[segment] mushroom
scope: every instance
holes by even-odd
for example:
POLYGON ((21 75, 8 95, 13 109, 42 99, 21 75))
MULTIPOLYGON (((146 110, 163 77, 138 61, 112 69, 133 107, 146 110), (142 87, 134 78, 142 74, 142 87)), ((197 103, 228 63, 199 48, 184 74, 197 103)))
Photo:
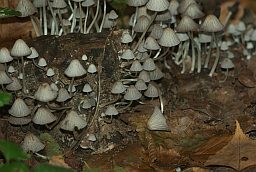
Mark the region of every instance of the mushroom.
POLYGON ((149 130, 162 131, 169 131, 169 128, 167 124, 166 119, 159 108, 160 107, 155 106, 154 109, 153 113, 149 119, 147 123, 147 127, 149 130))

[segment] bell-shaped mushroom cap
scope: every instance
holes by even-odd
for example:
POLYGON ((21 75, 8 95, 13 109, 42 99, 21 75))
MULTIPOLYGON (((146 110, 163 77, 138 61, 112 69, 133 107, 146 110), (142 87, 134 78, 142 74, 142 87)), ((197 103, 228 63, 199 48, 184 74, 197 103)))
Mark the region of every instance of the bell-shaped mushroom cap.
POLYGON ((221 62, 221 68, 226 69, 231 69, 235 67, 235 66, 231 59, 230 59, 226 57, 227 58, 224 58, 221 62))
POLYGON ((143 69, 147 71, 151 71, 155 70, 156 66, 153 59, 152 58, 148 58, 144 61, 143 65, 143 69))
POLYGON ((137 19, 138 20, 141 16, 145 16, 150 19, 151 17, 148 13, 148 11, 146 7, 147 6, 142 6, 138 8, 137 19))
POLYGON ((109 13, 109 19, 114 20, 118 18, 118 14, 113 10, 112 9, 109 13))
POLYGON ((31 112, 31 111, 26 104, 23 99, 17 98, 14 102, 11 108, 8 110, 9 114, 15 117, 23 117, 28 116, 31 112))
POLYGON ((154 24, 152 27, 152 29, 150 35, 152 37, 156 39, 160 39, 163 33, 163 28, 159 25, 161 24, 154 24))
POLYGON ((5 47, 4 47, 0 49, 0 63, 7 63, 13 60, 12 56, 10 54, 9 50, 5 47))
POLYGON ((93 0, 86 0, 82 2, 82 6, 85 7, 89 7, 95 4, 95 1, 93 0))
POLYGON ((59 91, 59 90, 58 86, 54 83, 51 83, 50 86, 54 91, 59 91))
POLYGON ((178 12, 179 2, 176 0, 171 0, 169 5, 168 9, 171 15, 174 16, 178 14, 178 12))
POLYGON ((201 30, 205 32, 218 32, 223 30, 224 28, 224 27, 219 20, 215 15, 208 15, 205 19, 203 23, 201 25, 201 30))
POLYGON ((8 118, 8 122, 13 125, 26 125, 30 123, 31 122, 31 118, 29 117, 17 117, 9 116, 8 118))
POLYGON ((167 124, 166 120, 164 116, 160 110, 159 107, 155 106, 153 114, 152 114, 147 123, 147 126, 149 130, 166 131, 170 130, 169 129, 168 125, 167 124))
POLYGON ((192 4, 190 4, 182 15, 191 17, 192 19, 196 19, 201 18, 205 15, 204 14, 201 10, 198 4, 194 3, 192 4))
POLYGON ((57 117, 52 114, 49 109, 43 107, 39 107, 32 120, 35 124, 41 125, 45 125, 53 122, 57 120, 57 117))
POLYGON ((134 60, 130 68, 130 71, 133 72, 139 72, 143 70, 143 68, 141 64, 138 60, 134 60))
POLYGON ((75 15, 75 17, 79 19, 80 18, 84 19, 86 16, 82 8, 81 12, 80 14, 80 10, 76 10, 75 15))
POLYGON ((103 28, 107 28, 105 29, 110 28, 111 28, 116 25, 116 24, 115 20, 111 20, 109 17, 109 13, 107 13, 104 21, 103 28))
POLYGON ((88 59, 87 55, 85 54, 83 54, 81 59, 84 61, 87 61, 88 59))
POLYGON ((90 99, 87 97, 85 97, 82 104, 82 108, 84 109, 88 109, 92 107, 92 105, 90 99))
POLYGON ((47 66, 47 62, 46 62, 45 58, 41 57, 43 58, 40 58, 38 62, 38 66, 43 67, 47 66))
POLYGON ((44 7, 48 5, 47 0, 33 0, 33 4, 36 8, 40 8, 44 7))
POLYGON ((127 4, 130 6, 136 7, 145 5, 148 1, 149 0, 127 0, 127 4))
POLYGON ((11 64, 10 66, 9 66, 7 71, 9 72, 7 73, 13 73, 17 71, 11 64))
POLYGON ((0 70, 0 84, 9 84, 14 81, 11 80, 11 78, 9 78, 5 71, 0 70))
POLYGON ((129 43, 133 41, 133 39, 128 30, 124 30, 121 37, 121 43, 125 44, 129 43))
POLYGON ((228 46, 227 41, 222 41, 220 48, 223 52, 224 51, 228 50, 229 47, 228 46))
POLYGON ((182 0, 179 5, 178 9, 179 13, 183 14, 188 7, 190 5, 196 3, 196 1, 194 0, 182 0))
POLYGON ((125 92, 126 88, 121 81, 116 81, 113 85, 111 91, 111 93, 116 94, 120 94, 124 92, 125 92))
POLYGON ((169 6, 169 2, 166 0, 149 0, 147 4, 146 5, 147 9, 150 9, 148 10, 159 12, 167 10, 169 6))
POLYGON ((54 100, 57 96, 57 92, 52 89, 48 83, 42 83, 39 87, 37 91, 35 93, 34 97, 38 100, 42 102, 48 102, 54 100))
POLYGON ((181 42, 180 41, 175 32, 170 28, 165 28, 163 33, 159 41, 159 43, 161 46, 168 47, 172 47, 177 45, 181 42))
POLYGON ((156 66, 155 70, 151 71, 149 71, 150 80, 154 81, 157 80, 158 80, 164 77, 164 73, 157 67, 159 66, 156 66))
POLYGON ((115 107, 116 106, 110 105, 109 105, 106 110, 105 113, 105 115, 110 116, 114 116, 119 114, 119 113, 115 107))
POLYGON ((130 85, 127 90, 124 96, 125 101, 126 100, 131 100, 129 101, 136 100, 137 100, 141 98, 142 94, 136 89, 134 85, 130 85))
POLYGON ((154 98, 159 96, 158 91, 158 90, 154 85, 150 83, 151 84, 149 84, 147 89, 144 93, 145 96, 150 98, 154 98))
POLYGON ((160 49, 160 47, 157 42, 153 37, 149 36, 146 38, 145 44, 144 42, 144 47, 149 50, 156 50, 160 49))
POLYGON ((91 87, 88 83, 86 83, 83 88, 83 92, 88 93, 92 91, 93 91, 91 87))
POLYGON ((31 53, 29 56, 26 57, 29 59, 34 59, 38 57, 39 57, 39 55, 37 51, 34 47, 30 47, 31 53))
POLYGON ((65 88, 60 88, 58 92, 58 95, 56 99, 57 102, 64 102, 72 97, 70 95, 68 92, 65 88))
POLYGON ((35 153, 40 151, 44 149, 45 145, 40 141, 38 137, 31 133, 28 133, 25 137, 22 143, 21 147, 22 147, 24 151, 28 152, 32 152, 35 153))
POLYGON ((34 6, 30 0, 20 0, 17 6, 16 7, 16 11, 19 11, 21 14, 20 18, 21 17, 26 17, 32 15, 37 12, 37 10, 35 6, 34 6))
POLYGON ((158 13, 155 19, 155 21, 162 21, 162 22, 171 20, 172 18, 172 17, 169 11, 167 9, 166 11, 160 12, 158 13))
POLYGON ((135 85, 135 86, 139 91, 143 91, 147 89, 147 86, 144 80, 140 79, 138 79, 135 85))
POLYGON ((189 38, 187 34, 188 33, 181 33, 177 32, 176 34, 180 41, 183 42, 188 40, 189 38))
POLYGON ((52 68, 48 68, 46 74, 46 76, 50 77, 55 75, 55 73, 53 69, 52 68))
POLYGON ((199 36, 199 42, 202 43, 210 43, 212 39, 212 36, 208 34, 202 33, 200 33, 199 36))
POLYGON ((134 31, 137 32, 144 32, 146 28, 147 28, 150 23, 150 20, 147 16, 143 15, 139 17, 134 27, 134 31))
POLYGON ((81 117, 77 114, 77 112, 72 110, 72 112, 71 110, 60 124, 60 128, 67 131, 74 131, 75 129, 76 126, 78 128, 76 129, 81 129, 85 127, 87 124, 87 122, 81 117))
POLYGON ((176 29, 177 32, 185 32, 194 31, 198 31, 199 27, 199 26, 191 17, 187 16, 183 16, 180 22, 175 29, 176 29))
MULTIPOLYGON (((145 41, 143 40, 140 44, 137 50, 138 52, 143 53, 149 51, 144 46, 145 41)), ((136 57, 137 59, 139 59, 136 57)), ((138 56, 138 55, 137 55, 138 56)))
POLYGON ((12 82, 6 86, 6 89, 10 91, 16 91, 22 89, 22 87, 19 81, 16 77, 13 77, 11 78, 12 82))
POLYGON ((141 79, 145 81, 145 82, 149 82, 150 81, 150 77, 148 72, 144 70, 142 70, 139 75, 138 78, 139 79, 141 79))
POLYGON ((69 65, 64 72, 66 76, 67 75, 69 77, 77 77, 82 76, 86 74, 86 71, 82 65, 79 61, 80 60, 75 59, 71 61, 69 65))
POLYGON ((87 70, 89 74, 90 72, 92 74, 97 72, 97 69, 95 65, 94 64, 90 64, 87 70))
POLYGON ((67 5, 65 1, 66 0, 53 0, 52 4, 50 5, 54 8, 63 8, 67 7, 67 5))
POLYGON ((129 60, 134 59, 134 52, 133 54, 132 50, 128 49, 126 49, 120 57, 122 59, 129 60))
POLYGON ((16 57, 27 56, 31 54, 32 52, 30 48, 28 46, 22 39, 17 39, 19 40, 16 40, 13 46, 11 51, 11 55, 16 57))
POLYGON ((236 30, 240 32, 244 32, 246 30, 246 26, 244 22, 242 21, 238 22, 235 26, 236 30))

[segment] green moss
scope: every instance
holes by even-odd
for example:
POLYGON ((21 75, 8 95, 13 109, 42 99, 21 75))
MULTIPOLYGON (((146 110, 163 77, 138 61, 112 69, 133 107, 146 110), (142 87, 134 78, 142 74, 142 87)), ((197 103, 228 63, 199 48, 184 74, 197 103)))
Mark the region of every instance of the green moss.
POLYGON ((60 155, 62 154, 61 149, 59 145, 55 139, 48 133, 43 133, 41 134, 40 135, 40 139, 44 142, 46 146, 45 147, 45 151, 48 157, 49 156, 60 155))

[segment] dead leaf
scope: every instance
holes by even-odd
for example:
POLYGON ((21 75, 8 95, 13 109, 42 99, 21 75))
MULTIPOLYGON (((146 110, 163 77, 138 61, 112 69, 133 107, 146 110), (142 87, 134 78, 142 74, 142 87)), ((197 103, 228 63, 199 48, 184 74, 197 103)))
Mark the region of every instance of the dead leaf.
POLYGON ((52 156, 50 160, 49 159, 49 164, 58 166, 66 168, 70 168, 70 166, 69 165, 65 163, 64 158, 60 155, 56 155, 58 156, 52 156))
POLYGON ((256 148, 256 142, 247 137, 243 132, 238 121, 236 121, 236 128, 235 133, 230 142, 220 150, 214 155, 209 157, 209 158, 205 163, 206 166, 212 165, 227 166, 231 167, 239 171, 246 168, 250 166, 256 165, 256 151, 255 146, 256 148))
POLYGON ((210 170, 199 167, 194 167, 186 169, 182 172, 210 172, 210 170))

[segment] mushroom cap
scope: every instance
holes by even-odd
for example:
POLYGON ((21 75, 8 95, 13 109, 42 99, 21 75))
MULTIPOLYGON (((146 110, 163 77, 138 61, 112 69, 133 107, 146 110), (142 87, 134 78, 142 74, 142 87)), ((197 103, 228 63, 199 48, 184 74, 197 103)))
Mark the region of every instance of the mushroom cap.
POLYGON ((47 66, 47 62, 46 62, 45 58, 41 57, 43 58, 40 58, 38 62, 38 66, 44 67, 47 66))
POLYGON ((48 68, 46 74, 48 77, 54 76, 55 74, 54 70, 52 68, 48 68))
POLYGON ((72 97, 70 95, 68 92, 65 88, 60 88, 58 92, 58 95, 56 99, 57 102, 64 102, 72 97))
POLYGON ((151 50, 156 50, 160 49, 160 47, 157 42, 153 37, 149 36, 148 36, 145 41, 144 46, 146 49, 151 50))
POLYGON ((60 122, 60 128, 67 131, 74 131, 76 126, 79 130, 80 129, 84 128, 87 124, 87 123, 83 118, 78 115, 76 111, 71 110, 63 120, 63 121, 60 122))
POLYGON ((28 46, 22 39, 17 39, 19 40, 16 40, 13 46, 11 51, 11 55, 17 57, 27 56, 31 54, 32 52, 30 48, 28 46))
POLYGON ((16 7, 16 11, 19 11, 21 14, 22 15, 18 17, 27 17, 34 14, 35 13, 37 13, 37 9, 36 8, 32 3, 30 0, 20 0, 17 6, 16 7))
POLYGON ((120 58, 122 59, 129 60, 134 59, 135 55, 134 57, 134 54, 131 49, 126 49, 123 53, 120 58))
POLYGON ((119 113, 115 107, 116 106, 110 105, 109 105, 106 110, 105 113, 107 116, 114 116, 119 114, 119 113))
POLYGON ((111 91, 112 94, 120 94, 124 92, 125 92, 126 88, 121 81, 116 81, 113 85, 111 91))
POLYGON ((189 40, 189 38, 187 34, 188 33, 184 33, 180 32, 182 33, 177 32, 176 34, 180 41, 183 42, 189 40))
POLYGON ((144 80, 140 79, 138 79, 135 85, 136 88, 140 91, 142 91, 147 90, 147 86, 144 80))
POLYGON ((11 84, 9 83, 13 82, 6 73, 5 71, 0 70, 0 84, 11 84))
POLYGON ((193 3, 191 4, 190 4, 182 15, 185 15, 191 17, 192 19, 196 19, 201 18, 205 15, 204 14, 201 10, 198 4, 194 3, 193 3))
POLYGON ((92 74, 97 72, 97 69, 95 65, 94 64, 90 64, 87 70, 87 72, 92 74))
POLYGON ((60 8, 58 9, 63 8, 67 7, 67 5, 65 1, 66 0, 53 0, 52 4, 50 5, 54 8, 60 8))
POLYGON ((82 76, 86 74, 86 71, 82 65, 79 61, 80 60, 75 59, 71 61, 69 65, 64 72, 66 76, 67 75, 69 77, 78 77, 82 76))
POLYGON ((138 60, 134 60, 130 68, 130 71, 133 72, 139 72, 143 70, 143 68, 141 64, 138 60))
POLYGON ((31 111, 24 101, 23 99, 19 98, 17 98, 14 102, 11 108, 8 110, 9 114, 10 114, 15 117, 23 117, 28 116, 31 112, 31 111))
POLYGON ((159 107, 155 106, 153 113, 149 119, 147 123, 147 126, 149 130, 166 131, 170 130, 169 129, 168 125, 167 124, 166 119, 160 110, 159 107))
POLYGON ((26 125, 30 123, 31 122, 31 118, 29 117, 17 117, 9 116, 8 118, 8 122, 13 125, 26 125))
POLYGON ((22 89, 22 86, 19 81, 16 77, 11 77, 12 82, 6 86, 6 89, 10 91, 16 91, 22 89))
POLYGON ((211 14, 207 16, 204 21, 201 25, 201 30, 207 32, 218 32, 223 30, 224 28, 224 27, 219 20, 215 15, 211 15, 211 14))
POLYGON ((44 7, 48 5, 47 0, 33 0, 33 5, 37 8, 39 8, 44 7))
POLYGON ((82 6, 85 7, 89 7, 95 4, 95 1, 93 0, 86 0, 82 2, 82 6))
POLYGON ((145 81, 145 82, 149 82, 150 81, 150 77, 148 72, 144 70, 142 70, 139 75, 138 78, 139 79, 141 79, 145 81))
POLYGON ((117 13, 113 10, 112 9, 109 13, 109 19, 114 20, 118 18, 118 17, 117 13))
POLYGON ((121 43, 125 44, 129 43, 133 41, 133 39, 128 30, 124 30, 126 31, 123 31, 121 38, 121 43))
POLYGON ((163 28, 159 25, 161 24, 154 24, 152 27, 152 29, 150 35, 152 37, 156 39, 160 39, 163 33, 163 28))
POLYGON ((178 10, 179 13, 183 14, 188 7, 190 5, 194 3, 196 3, 196 1, 194 0, 182 0, 179 5, 178 10))
POLYGON ((150 9, 148 10, 159 12, 167 10, 169 6, 169 2, 166 0, 149 0, 147 4, 146 5, 147 9, 150 9))
POLYGON ((91 87, 88 83, 86 83, 83 88, 83 92, 88 93, 92 91, 93 91, 91 87))
POLYGON ((235 66, 231 59, 227 58, 224 58, 221 62, 221 68, 226 69, 231 69, 235 67, 235 66))
POLYGON ((43 107, 39 107, 32 120, 35 124, 41 125, 45 125, 53 122, 57 120, 57 117, 52 114, 49 109, 43 107))
POLYGON ((125 101, 126 100, 131 100, 129 101, 136 100, 140 99, 142 95, 137 89, 134 85, 130 85, 127 90, 124 96, 125 101))
POLYGON ((42 83, 39 87, 35 93, 35 95, 34 95, 36 99, 42 102, 48 102, 54 100, 57 96, 57 92, 52 89, 48 83, 42 83))
POLYGON ((187 16, 183 16, 181 20, 175 29, 177 30, 175 31, 182 32, 197 31, 198 31, 199 27, 199 26, 191 17, 187 16))
POLYGON ((159 41, 159 43, 161 46, 168 47, 172 47, 177 45, 181 42, 180 41, 178 37, 174 31, 170 28, 165 28, 163 33, 159 41))
POLYGON ((42 143, 38 137, 31 133, 28 133, 25 137, 22 143, 21 147, 22 147, 24 151, 28 152, 32 152, 34 153, 39 152, 39 151, 44 149, 45 145, 42 143))
POLYGON ((5 47, 4 47, 0 49, 0 63, 7 63, 13 60, 13 58, 10 54, 9 50, 5 47))
POLYGON ((147 28, 150 23, 150 20, 147 16, 143 15, 139 17, 134 27, 134 31, 137 32, 144 32, 146 28, 147 28))
POLYGON ((150 83, 147 88, 147 89, 144 93, 145 96, 151 98, 155 98, 159 96, 158 90, 154 85, 150 83))
POLYGON ((172 16, 179 14, 178 13, 179 2, 176 0, 171 0, 168 8, 169 11, 172 16))
POLYGON ((39 57, 39 55, 37 51, 34 47, 30 47, 31 53, 29 56, 26 57, 29 59, 34 59, 38 57, 39 57))
POLYGON ((157 67, 159 66, 156 66, 155 70, 151 71, 149 71, 149 76, 151 81, 152 80, 153 81, 158 80, 164 77, 164 73, 157 67))
POLYGON ((143 64, 143 69, 147 71, 151 71, 155 70, 156 66, 153 59, 151 58, 146 58, 146 59, 143 64))
POLYGON ((148 1, 149 0, 127 0, 127 4, 130 6, 136 7, 145 5, 148 1))

